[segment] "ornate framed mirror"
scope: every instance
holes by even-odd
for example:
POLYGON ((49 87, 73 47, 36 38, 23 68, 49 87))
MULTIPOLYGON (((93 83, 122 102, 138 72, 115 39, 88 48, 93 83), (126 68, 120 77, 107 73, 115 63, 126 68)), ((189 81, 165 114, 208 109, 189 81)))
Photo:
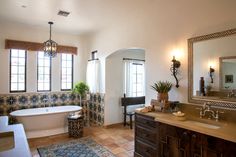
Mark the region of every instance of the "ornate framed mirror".
POLYGON ((206 102, 206 101, 217 107, 226 108, 236 109, 236 27, 235 29, 225 30, 227 31, 218 32, 201 36, 195 37, 188 39, 188 63, 189 67, 188 72, 188 80, 189 85, 188 92, 188 99, 190 103, 195 103, 200 104, 206 102))

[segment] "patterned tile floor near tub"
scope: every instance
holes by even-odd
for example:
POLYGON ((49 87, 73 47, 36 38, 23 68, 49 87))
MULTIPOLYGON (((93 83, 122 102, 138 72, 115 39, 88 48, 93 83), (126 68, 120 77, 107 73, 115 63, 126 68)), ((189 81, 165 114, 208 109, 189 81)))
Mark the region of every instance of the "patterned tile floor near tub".
MULTIPOLYGON (((84 137, 89 136, 93 138, 96 142, 102 145, 108 149, 114 154, 118 157, 133 157, 134 147, 134 129, 132 130, 128 128, 130 127, 123 127, 123 125, 118 125, 108 128, 93 126, 84 128, 84 137)), ((57 143, 60 143, 68 141, 75 139, 73 138, 68 137, 68 134, 60 134, 62 135, 58 135, 40 138, 30 139, 28 140, 31 151, 33 157, 39 157, 39 155, 37 151, 37 147, 39 147, 57 143)))

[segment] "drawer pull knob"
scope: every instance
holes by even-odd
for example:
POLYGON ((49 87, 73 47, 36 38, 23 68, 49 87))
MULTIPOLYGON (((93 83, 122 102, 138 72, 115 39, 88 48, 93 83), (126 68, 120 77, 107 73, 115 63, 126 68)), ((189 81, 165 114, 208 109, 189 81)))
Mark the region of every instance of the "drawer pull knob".
POLYGON ((189 134, 186 132, 184 132, 183 135, 186 136, 189 134))

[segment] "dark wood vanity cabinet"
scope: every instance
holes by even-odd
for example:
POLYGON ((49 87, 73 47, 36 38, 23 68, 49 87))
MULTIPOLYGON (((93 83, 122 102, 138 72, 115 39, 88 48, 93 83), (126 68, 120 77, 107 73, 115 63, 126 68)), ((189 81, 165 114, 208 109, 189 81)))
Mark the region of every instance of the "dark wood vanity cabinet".
POLYGON ((158 128, 155 121, 153 117, 146 116, 139 114, 135 114, 135 149, 134 156, 141 157, 153 157, 158 156, 158 136, 157 131, 158 133, 158 128))
POLYGON ((137 157, 236 157, 236 143, 231 142, 221 139, 206 135, 200 133, 169 125, 155 121, 153 117, 151 117, 136 113, 135 118, 135 149, 134 156, 137 157))

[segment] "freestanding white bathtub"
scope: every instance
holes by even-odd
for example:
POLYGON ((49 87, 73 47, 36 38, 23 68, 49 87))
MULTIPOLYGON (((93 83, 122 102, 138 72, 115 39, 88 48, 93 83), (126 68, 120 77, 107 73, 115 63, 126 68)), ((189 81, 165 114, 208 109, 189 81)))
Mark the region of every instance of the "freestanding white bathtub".
POLYGON ((56 107, 50 107, 40 108, 26 109, 18 110, 10 113, 10 115, 16 117, 16 118, 18 122, 23 124, 26 134, 27 138, 33 138, 47 136, 63 133, 67 132, 68 131, 67 122, 67 116, 71 113, 77 112, 81 110, 82 108, 78 106, 58 106, 56 107))

